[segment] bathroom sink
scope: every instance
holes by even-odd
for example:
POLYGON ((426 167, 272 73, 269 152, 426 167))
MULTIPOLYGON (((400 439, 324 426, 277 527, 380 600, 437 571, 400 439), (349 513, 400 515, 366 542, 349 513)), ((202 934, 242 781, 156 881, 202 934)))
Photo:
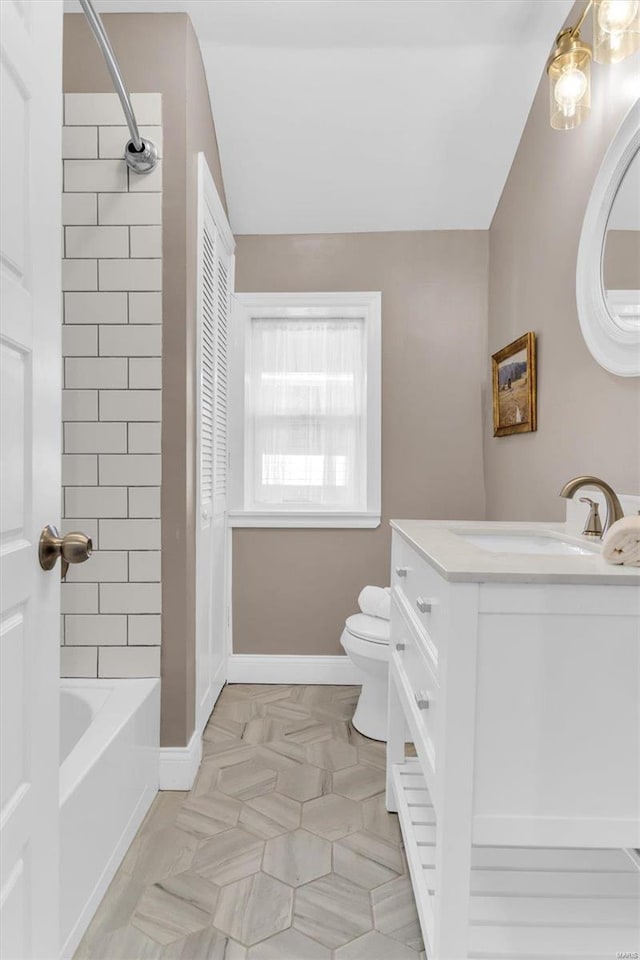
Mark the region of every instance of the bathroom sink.
POLYGON ((562 539, 549 536, 532 534, 485 534, 467 533, 458 535, 465 541, 486 551, 497 553, 506 553, 572 556, 593 554, 594 548, 590 549, 562 539))

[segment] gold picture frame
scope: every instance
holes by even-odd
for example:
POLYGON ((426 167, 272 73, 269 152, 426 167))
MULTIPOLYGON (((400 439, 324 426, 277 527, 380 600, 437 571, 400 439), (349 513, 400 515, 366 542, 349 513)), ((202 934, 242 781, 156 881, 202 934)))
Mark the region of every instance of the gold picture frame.
POLYGON ((534 332, 527 333, 492 355, 492 373, 494 437, 500 437, 518 433, 533 432, 537 430, 536 340, 534 332))

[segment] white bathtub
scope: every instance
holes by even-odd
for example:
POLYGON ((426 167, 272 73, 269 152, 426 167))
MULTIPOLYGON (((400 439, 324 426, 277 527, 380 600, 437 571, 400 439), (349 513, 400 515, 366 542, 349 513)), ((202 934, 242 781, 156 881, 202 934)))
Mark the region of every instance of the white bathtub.
POLYGON ((61 680, 60 853, 60 912, 61 958, 70 958, 77 946, 158 789, 160 681, 153 679, 111 680, 83 680, 61 680))

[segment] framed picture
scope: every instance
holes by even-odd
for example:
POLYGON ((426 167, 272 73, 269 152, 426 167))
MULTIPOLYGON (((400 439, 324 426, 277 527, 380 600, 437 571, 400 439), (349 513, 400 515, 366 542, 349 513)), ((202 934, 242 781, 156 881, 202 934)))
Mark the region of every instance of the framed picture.
POLYGON ((492 358, 493 406, 494 438, 517 433, 532 432, 537 430, 536 361, 536 341, 534 332, 529 332, 491 356, 492 358))

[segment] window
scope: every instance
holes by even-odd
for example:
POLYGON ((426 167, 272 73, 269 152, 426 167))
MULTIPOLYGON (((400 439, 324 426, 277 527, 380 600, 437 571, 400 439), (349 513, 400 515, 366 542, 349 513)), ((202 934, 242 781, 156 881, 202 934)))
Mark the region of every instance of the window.
POLYGON ((378 526, 380 519, 380 293, 344 294, 264 294, 238 295, 234 328, 236 335, 234 363, 235 416, 232 449, 232 485, 235 501, 230 514, 232 524, 246 526, 378 526))

